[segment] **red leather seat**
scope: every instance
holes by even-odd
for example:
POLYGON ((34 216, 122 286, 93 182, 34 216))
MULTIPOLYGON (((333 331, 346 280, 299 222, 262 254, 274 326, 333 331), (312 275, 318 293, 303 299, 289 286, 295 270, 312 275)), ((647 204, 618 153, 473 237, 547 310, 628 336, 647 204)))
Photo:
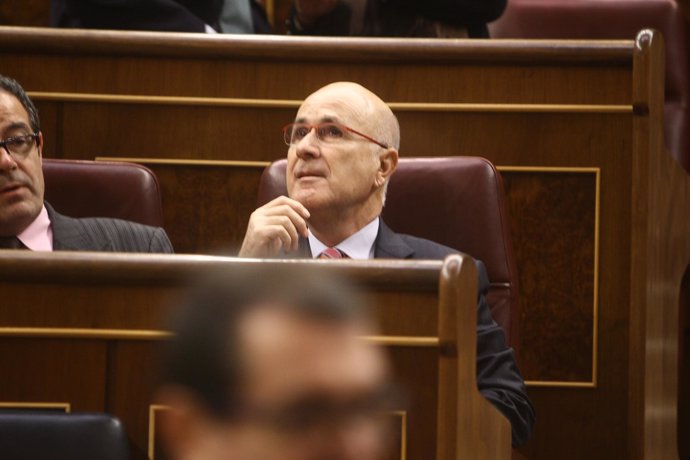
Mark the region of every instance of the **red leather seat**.
POLYGON ((58 212, 73 217, 106 217, 123 219, 158 227, 163 226, 163 214, 158 180, 152 171, 143 166, 131 163, 72 160, 43 159, 43 169, 46 187, 45 198, 58 212))
MULTIPOLYGON (((517 349, 519 344, 519 306, 517 293, 518 285, 515 261, 507 220, 502 181, 500 175, 488 160, 477 157, 427 157, 423 158, 401 158, 397 170, 390 181, 383 218, 394 231, 421 237, 452 247, 483 261, 486 265, 491 284, 488 300, 495 320, 505 330, 509 345, 517 349)), ((259 188, 258 205, 264 204, 276 197, 287 193, 285 179, 286 160, 279 160, 267 167, 262 175, 259 188)))

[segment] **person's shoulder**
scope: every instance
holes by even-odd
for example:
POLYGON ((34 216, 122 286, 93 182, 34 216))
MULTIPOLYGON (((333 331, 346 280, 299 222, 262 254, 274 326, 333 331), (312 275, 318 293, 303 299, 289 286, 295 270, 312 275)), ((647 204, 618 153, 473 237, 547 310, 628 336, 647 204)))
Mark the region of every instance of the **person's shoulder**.
POLYGON ((387 226, 383 219, 380 219, 378 233, 376 239, 376 247, 375 254, 376 258, 423 259, 443 259, 450 254, 459 252, 454 249, 426 239, 402 233, 397 233, 387 226))
POLYGON ((100 244, 109 243, 112 251, 123 252, 157 252, 166 253, 173 252, 170 242, 164 230, 159 227, 154 227, 130 221, 112 218, 91 217, 87 218, 71 218, 72 222, 80 227, 89 238, 100 244))
POLYGON ((459 251, 450 247, 443 245, 427 239, 405 234, 397 234, 403 242, 414 250, 414 258, 421 259, 444 259, 447 255, 458 253, 459 251))

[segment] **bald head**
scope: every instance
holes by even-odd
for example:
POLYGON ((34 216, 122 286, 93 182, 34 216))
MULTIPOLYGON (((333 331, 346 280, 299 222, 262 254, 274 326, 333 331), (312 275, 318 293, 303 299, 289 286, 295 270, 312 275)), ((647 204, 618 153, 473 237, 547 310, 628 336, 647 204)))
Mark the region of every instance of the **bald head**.
POLYGON ((400 132, 398 120, 386 103, 374 93, 361 85, 353 82, 334 82, 323 87, 313 93, 306 98, 303 104, 321 104, 325 102, 337 102, 350 111, 350 115, 368 126, 368 133, 372 134, 375 138, 398 150, 400 142, 400 132))

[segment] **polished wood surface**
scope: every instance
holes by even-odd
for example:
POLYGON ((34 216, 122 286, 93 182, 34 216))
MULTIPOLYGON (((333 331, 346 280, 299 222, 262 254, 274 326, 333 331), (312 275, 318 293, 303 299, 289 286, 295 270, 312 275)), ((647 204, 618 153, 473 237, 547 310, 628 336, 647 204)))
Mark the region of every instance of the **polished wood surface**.
POLYGON ((255 198, 256 161, 269 161, 286 155, 279 128, 293 117, 300 100, 318 87, 335 80, 356 80, 386 99, 397 114, 402 128, 402 154, 411 156, 468 154, 487 157, 506 174, 512 227, 519 242, 515 245, 523 294, 521 366, 539 417, 534 437, 523 450, 531 458, 648 458, 658 445, 665 458, 672 458, 675 385, 676 370, 664 366, 675 358, 678 347, 670 342, 682 268, 690 256, 687 238, 690 229, 687 179, 668 158, 661 142, 661 50, 656 34, 643 34, 635 41, 495 41, 363 39, 310 39, 283 37, 212 37, 197 35, 0 28, 0 57, 15 64, 13 72, 37 102, 43 118, 47 156, 74 158, 116 157, 139 158, 143 164, 160 166, 167 226, 179 251, 204 253, 238 245, 255 198), (169 160, 232 161, 232 166, 202 168, 190 163, 164 163, 169 160), (181 190, 193 183, 196 190, 181 190))
POLYGON ((371 296, 381 329, 377 342, 387 337, 395 371, 409 392, 410 404, 399 408, 406 416, 405 449, 407 459, 506 459, 510 457, 510 429, 508 421, 479 394, 476 385, 476 289, 477 277, 473 259, 457 255, 442 262, 374 261, 337 263, 320 261, 264 261, 202 256, 119 255, 87 253, 62 253, 46 254, 0 250, 0 291, 4 294, 0 310, 0 371, 5 377, 0 382, 0 402, 27 403, 68 403, 73 411, 108 411, 121 418, 131 439, 133 458, 146 458, 149 444, 149 415, 155 384, 156 348, 167 336, 161 325, 171 302, 189 278, 211 269, 226 269, 238 272, 259 265, 280 267, 286 275, 299 266, 318 266, 320 270, 338 272, 362 284, 371 296))

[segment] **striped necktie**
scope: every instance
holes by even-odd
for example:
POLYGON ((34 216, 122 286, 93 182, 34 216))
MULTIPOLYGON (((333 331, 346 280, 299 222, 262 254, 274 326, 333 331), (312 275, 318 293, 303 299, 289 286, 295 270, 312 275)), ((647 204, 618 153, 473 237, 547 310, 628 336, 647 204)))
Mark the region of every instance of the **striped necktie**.
POLYGON ((319 254, 317 258, 320 259, 338 259, 349 258, 349 256, 340 250, 336 248, 328 247, 319 254))
POLYGON ((8 237, 0 237, 0 249, 29 249, 15 236, 10 236, 8 237))

